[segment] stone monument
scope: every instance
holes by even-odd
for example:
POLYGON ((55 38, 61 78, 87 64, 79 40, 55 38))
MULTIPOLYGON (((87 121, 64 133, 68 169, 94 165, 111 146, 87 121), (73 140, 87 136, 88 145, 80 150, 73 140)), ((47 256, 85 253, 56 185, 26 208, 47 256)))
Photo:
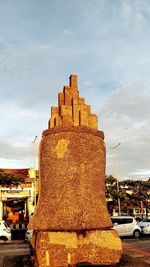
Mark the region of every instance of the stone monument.
POLYGON ((105 162, 106 158, 103 132, 98 130, 98 120, 96 115, 91 113, 91 109, 90 105, 85 104, 85 99, 79 96, 77 80, 77 75, 71 75, 69 86, 64 86, 63 92, 58 94, 58 107, 51 107, 51 117, 49 121, 48 129, 43 132, 39 153, 40 175, 41 185, 39 198, 37 208, 29 224, 28 229, 34 229, 34 234, 31 241, 36 253, 36 262, 35 266, 44 267, 61 267, 74 266, 80 263, 84 263, 101 265, 116 264, 120 260, 122 249, 120 240, 116 231, 111 229, 112 225, 106 206, 105 191, 105 162))

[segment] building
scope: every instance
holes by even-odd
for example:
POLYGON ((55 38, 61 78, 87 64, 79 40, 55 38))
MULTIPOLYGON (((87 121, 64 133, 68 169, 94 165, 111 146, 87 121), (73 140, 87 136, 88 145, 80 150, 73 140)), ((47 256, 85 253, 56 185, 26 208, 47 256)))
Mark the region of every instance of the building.
POLYGON ((34 212, 36 201, 36 200, 38 193, 38 171, 36 171, 32 168, 28 168, 24 169, 0 169, 0 219, 5 219, 8 224, 14 229, 16 224, 27 224, 29 220, 30 215, 34 212), (11 180, 12 178, 13 182, 11 184, 11 180), (36 189, 36 193, 35 195, 35 191, 36 189))

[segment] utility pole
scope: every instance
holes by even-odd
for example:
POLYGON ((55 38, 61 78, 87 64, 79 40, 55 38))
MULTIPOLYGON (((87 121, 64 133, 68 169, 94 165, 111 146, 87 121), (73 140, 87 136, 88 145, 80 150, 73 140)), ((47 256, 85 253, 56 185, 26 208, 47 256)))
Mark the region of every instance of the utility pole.
POLYGON ((34 205, 36 208, 36 141, 37 137, 36 135, 33 141, 32 140, 33 146, 33 159, 34 163, 33 167, 34 171, 34 176, 33 174, 34 178, 33 176, 34 182, 34 205))
POLYGON ((2 192, 0 187, 0 220, 4 219, 3 218, 3 209, 2 196, 2 192))
POLYGON ((116 148, 122 144, 120 143, 119 142, 116 146, 109 148, 112 149, 113 149, 114 153, 114 160, 115 174, 117 182, 117 186, 118 200, 118 211, 120 217, 121 214, 120 199, 119 194, 119 180, 118 169, 118 165, 116 153, 116 148))

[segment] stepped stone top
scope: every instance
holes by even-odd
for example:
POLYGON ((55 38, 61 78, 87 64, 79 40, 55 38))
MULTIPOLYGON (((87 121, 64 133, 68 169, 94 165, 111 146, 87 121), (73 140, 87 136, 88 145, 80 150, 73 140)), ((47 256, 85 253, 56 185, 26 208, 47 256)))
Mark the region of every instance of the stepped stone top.
POLYGON ((77 79, 77 75, 72 74, 69 79, 70 79, 69 86, 64 86, 63 92, 58 94, 58 107, 54 106, 51 107, 51 119, 50 117, 48 128, 51 129, 55 127, 61 127, 80 126, 87 126, 96 129, 98 129, 98 120, 96 115, 91 113, 91 106, 86 104, 85 103, 85 99, 80 97, 79 95, 77 79))

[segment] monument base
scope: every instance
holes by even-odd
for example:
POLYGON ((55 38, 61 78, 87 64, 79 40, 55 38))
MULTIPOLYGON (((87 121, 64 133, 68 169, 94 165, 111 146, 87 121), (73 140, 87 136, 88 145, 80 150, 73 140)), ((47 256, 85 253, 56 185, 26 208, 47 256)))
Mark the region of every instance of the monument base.
POLYGON ((59 231, 55 232, 49 231, 43 231, 35 232, 32 238, 31 243, 34 248, 36 252, 36 257, 35 266, 42 267, 62 267, 75 266, 78 264, 83 263, 97 265, 110 265, 118 263, 121 257, 122 252, 122 248, 121 241, 118 234, 115 230, 84 230, 86 231, 72 232, 67 232, 59 231))

